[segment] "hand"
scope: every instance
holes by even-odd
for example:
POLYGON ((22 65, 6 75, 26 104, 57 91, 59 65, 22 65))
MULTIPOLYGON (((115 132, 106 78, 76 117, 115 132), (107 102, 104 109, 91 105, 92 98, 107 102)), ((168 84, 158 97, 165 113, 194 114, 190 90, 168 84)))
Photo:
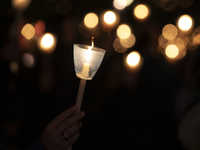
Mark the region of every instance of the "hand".
POLYGON ((77 113, 78 108, 75 106, 73 106, 60 114, 51 122, 47 125, 42 133, 41 137, 41 141, 43 144, 47 149, 48 150, 65 150, 69 148, 74 142, 76 142, 80 135, 79 130, 82 126, 82 122, 77 122, 85 116, 85 113, 83 112, 79 112, 77 113))

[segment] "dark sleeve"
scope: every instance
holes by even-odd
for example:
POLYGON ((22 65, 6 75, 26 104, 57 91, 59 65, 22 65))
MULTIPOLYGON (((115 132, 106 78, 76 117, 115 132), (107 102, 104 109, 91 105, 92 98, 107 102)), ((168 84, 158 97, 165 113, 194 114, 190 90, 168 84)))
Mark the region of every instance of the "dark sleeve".
POLYGON ((3 142, 0 138, 0 150, 7 150, 6 146, 4 142, 4 140, 3 142))
POLYGON ((43 144, 41 143, 40 139, 38 139, 30 145, 27 150, 47 150, 43 144))

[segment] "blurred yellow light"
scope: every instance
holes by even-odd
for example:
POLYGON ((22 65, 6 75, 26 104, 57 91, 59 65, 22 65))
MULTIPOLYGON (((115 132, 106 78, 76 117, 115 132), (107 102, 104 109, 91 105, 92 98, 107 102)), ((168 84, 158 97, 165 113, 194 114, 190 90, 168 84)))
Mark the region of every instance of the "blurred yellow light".
POLYGON ((111 25, 109 24, 113 24, 116 20, 116 14, 112 11, 107 11, 104 15, 104 20, 107 24, 111 25))
POLYGON ((179 50, 177 46, 173 44, 171 44, 167 46, 165 50, 165 53, 167 57, 172 58, 176 58, 178 56, 179 52, 179 50))
POLYGON ((127 64, 131 67, 134 67, 138 65, 140 61, 141 56, 140 55, 137 51, 135 51, 131 52, 127 57, 126 60, 127 64))
POLYGON ((178 22, 178 26, 181 30, 186 31, 190 30, 193 24, 193 22, 192 18, 188 15, 183 15, 179 18, 178 22))
POLYGON ((20 10, 26 9, 30 4, 31 2, 31 0, 12 0, 12 5, 15 9, 20 10))
POLYGON ((116 52, 119 53, 123 53, 127 51, 127 48, 123 47, 120 42, 120 38, 116 38, 113 43, 113 47, 116 52))
POLYGON ((178 29, 176 28, 177 27, 172 24, 168 24, 166 25, 165 25, 162 31, 162 35, 168 40, 171 40, 175 38, 178 34, 178 29))
POLYGON ((17 74, 19 70, 19 66, 17 62, 13 61, 10 63, 10 69, 12 73, 17 74))
POLYGON ((196 45, 200 45, 200 34, 196 35, 193 39, 193 43, 196 47, 196 45))
POLYGON ((56 37, 50 33, 46 33, 46 34, 42 36, 42 37, 39 41, 39 47, 42 52, 47 53, 52 53, 54 51, 56 44, 56 37))
POLYGON ((135 0, 126 0, 127 2, 127 6, 131 5, 134 1, 135 0))
POLYGON ((21 33, 25 38, 29 40, 34 37, 35 33, 35 28, 30 24, 28 23, 22 28, 21 33))
POLYGON ((131 34, 131 30, 129 26, 125 24, 121 24, 117 29, 117 34, 119 38, 123 39, 127 39, 131 34))
POLYGON ((120 10, 124 9, 127 5, 127 0, 114 0, 113 3, 114 7, 119 10, 120 10))
POLYGON ((89 28, 94 28, 96 25, 97 27, 97 25, 99 21, 99 20, 98 16, 94 13, 89 13, 85 16, 84 20, 84 24, 89 28))
POLYGON ((126 39, 121 39, 120 37, 120 42, 122 46, 126 48, 130 48, 135 44, 136 40, 135 36, 131 33, 131 35, 126 39))
POLYGON ((136 6, 134 10, 134 14, 136 17, 136 18, 140 19, 144 19, 148 16, 149 12, 149 10, 147 6, 143 4, 140 4, 136 6))

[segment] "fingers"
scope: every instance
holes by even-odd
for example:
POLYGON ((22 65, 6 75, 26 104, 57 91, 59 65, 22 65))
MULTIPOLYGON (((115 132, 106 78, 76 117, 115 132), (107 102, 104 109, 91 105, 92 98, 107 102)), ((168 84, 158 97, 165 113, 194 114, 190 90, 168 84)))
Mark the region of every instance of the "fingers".
POLYGON ((66 139, 70 139, 82 126, 82 124, 83 123, 79 122, 74 125, 70 127, 63 131, 64 136, 65 134, 66 139))
POLYGON ((72 107, 66 110, 57 116, 51 123, 52 128, 55 128, 57 126, 66 119, 73 115, 74 114, 75 114, 78 108, 75 106, 72 107))
POLYGON ((56 129, 59 131, 57 132, 62 132, 67 129, 76 124, 77 124, 77 122, 85 116, 85 112, 81 111, 83 112, 79 112, 69 118, 65 120, 56 127, 56 129))

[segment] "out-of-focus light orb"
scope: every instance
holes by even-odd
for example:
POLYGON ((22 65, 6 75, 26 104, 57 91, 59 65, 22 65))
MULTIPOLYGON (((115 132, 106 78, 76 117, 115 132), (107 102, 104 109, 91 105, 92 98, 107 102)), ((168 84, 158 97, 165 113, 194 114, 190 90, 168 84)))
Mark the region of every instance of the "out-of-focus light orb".
POLYGON ((124 9, 127 5, 127 0, 114 0, 113 3, 114 7, 119 10, 120 10, 124 9))
POLYGON ((18 9, 16 10, 21 10, 25 9, 30 5, 31 1, 32 0, 12 0, 12 4, 13 8, 18 9))
POLYGON ((105 23, 109 25, 113 24, 116 20, 116 14, 112 11, 107 11, 104 15, 104 19, 105 23))
POLYGON ((126 39, 131 35, 131 31, 130 27, 126 24, 121 24, 117 29, 117 33, 118 37, 122 39, 126 39))
POLYGON ((116 52, 119 53, 123 53, 127 51, 127 48, 123 47, 120 42, 120 38, 116 38, 113 43, 113 47, 116 52))
POLYGON ((45 25, 44 21, 40 20, 38 20, 35 25, 35 35, 40 35, 44 34, 46 26, 45 25))
POLYGON ((183 31, 187 31, 191 29, 193 24, 193 19, 188 15, 183 15, 179 18, 178 23, 178 27, 183 31))
POLYGON ((165 50, 165 53, 168 58, 176 58, 178 56, 179 52, 179 50, 177 46, 173 44, 171 44, 167 46, 165 50))
POLYGON ((127 5, 126 6, 132 5, 131 4, 135 1, 133 0, 125 0, 127 1, 127 5))
POLYGON ((50 33, 46 33, 46 34, 42 36, 42 37, 39 41, 39 47, 42 52, 47 53, 51 53, 55 50, 56 42, 57 41, 55 36, 54 35, 50 33))
POLYGON ((56 12, 61 15, 66 15, 71 11, 72 5, 70 1, 68 0, 59 0, 56 5, 55 8, 56 12))
POLYGON ((85 26, 89 27, 87 28, 92 28, 96 27, 99 21, 99 20, 98 16, 94 13, 89 13, 85 16, 84 21, 85 26))
POLYGON ((29 68, 33 67, 35 63, 35 59, 32 54, 28 53, 25 53, 22 58, 22 61, 24 66, 29 68))
POLYGON ((35 28, 30 24, 28 23, 22 28, 21 33, 27 40, 29 40, 33 38, 35 34, 35 28))
POLYGON ((199 45, 200 45, 200 34, 196 35, 193 39, 193 45, 196 45, 194 46, 199 45))
POLYGON ((162 35, 168 40, 172 40, 173 39, 178 35, 178 29, 176 28, 177 27, 172 24, 168 24, 164 26, 162 31, 162 35))
POLYGON ((43 47, 48 48, 52 46, 54 42, 54 38, 52 34, 48 33, 44 35, 41 41, 41 43, 43 47))
POLYGON ((135 44, 136 40, 135 35, 131 33, 131 35, 126 39, 121 39, 120 37, 120 42, 122 46, 126 48, 130 48, 135 44))
POLYGON ((17 62, 13 61, 10 63, 10 71, 15 74, 17 74, 19 70, 19 64, 17 62))
POLYGON ((193 4, 194 0, 177 0, 178 5, 184 8, 185 8, 189 7, 193 4))
POLYGON ((140 61, 141 57, 139 53, 136 51, 131 52, 127 57, 126 60, 127 64, 131 67, 134 67, 138 65, 140 61))
POLYGON ((134 9, 134 14, 136 18, 141 19, 145 19, 149 14, 149 10, 147 6, 143 4, 141 4, 137 5, 134 9))

